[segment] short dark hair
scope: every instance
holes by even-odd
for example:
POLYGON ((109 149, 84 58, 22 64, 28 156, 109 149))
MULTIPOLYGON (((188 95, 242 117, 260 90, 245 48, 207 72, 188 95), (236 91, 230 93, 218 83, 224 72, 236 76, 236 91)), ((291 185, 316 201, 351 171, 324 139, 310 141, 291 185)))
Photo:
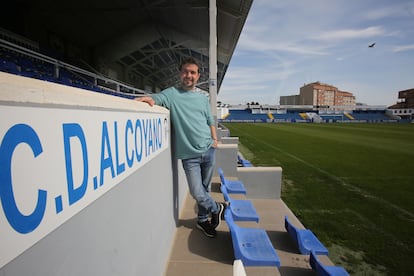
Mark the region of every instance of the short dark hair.
POLYGON ((186 57, 188 58, 184 58, 181 62, 179 69, 179 71, 181 71, 183 66, 186 64, 193 64, 197 66, 198 68, 198 73, 200 73, 200 66, 196 59, 192 57, 186 57))

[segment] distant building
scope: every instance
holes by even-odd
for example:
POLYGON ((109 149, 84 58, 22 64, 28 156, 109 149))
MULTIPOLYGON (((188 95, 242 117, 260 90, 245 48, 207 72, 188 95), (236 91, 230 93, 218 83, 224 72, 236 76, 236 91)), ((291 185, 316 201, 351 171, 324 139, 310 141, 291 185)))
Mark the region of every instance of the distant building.
POLYGON ((355 106, 355 98, 353 94, 349 92, 340 91, 337 87, 319 82, 312 82, 314 83, 306 84, 300 88, 300 95, 280 96, 280 105, 305 105, 317 107, 328 108, 335 106, 337 107, 342 106, 347 106, 347 108, 355 106))
POLYGON ((281 96, 280 99, 280 105, 300 105, 300 96, 298 95, 291 95, 289 96, 281 96))
POLYGON ((397 103, 393 105, 388 107, 388 109, 393 112, 391 113, 394 115, 399 116, 404 119, 411 119, 413 118, 414 110, 414 88, 406 90, 403 90, 398 92, 398 99, 397 103))
POLYGON ((300 100, 302 105, 310 105, 322 107, 335 106, 355 106, 355 98, 353 94, 349 92, 340 91, 337 87, 319 82, 314 82, 303 86, 300 89, 300 100))

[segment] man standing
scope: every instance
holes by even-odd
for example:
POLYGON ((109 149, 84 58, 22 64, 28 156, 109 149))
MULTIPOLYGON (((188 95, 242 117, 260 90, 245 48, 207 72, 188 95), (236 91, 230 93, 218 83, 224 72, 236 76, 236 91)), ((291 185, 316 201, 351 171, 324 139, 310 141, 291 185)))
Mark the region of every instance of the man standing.
POLYGON ((210 110, 209 100, 207 96, 196 91, 196 85, 200 77, 199 66, 196 60, 192 58, 188 58, 181 63, 180 70, 180 87, 170 87, 155 95, 147 96, 136 98, 136 100, 147 103, 152 107, 154 104, 163 106, 170 110, 171 119, 175 136, 175 157, 182 160, 182 164, 185 172, 191 195, 196 200, 198 207, 198 216, 197 227, 202 230, 205 235, 209 237, 215 237, 217 228, 221 221, 221 217, 225 207, 224 203, 218 203, 210 196, 212 178, 215 165, 215 150, 218 142, 214 120, 210 110), (211 214, 211 221, 208 220, 211 214))

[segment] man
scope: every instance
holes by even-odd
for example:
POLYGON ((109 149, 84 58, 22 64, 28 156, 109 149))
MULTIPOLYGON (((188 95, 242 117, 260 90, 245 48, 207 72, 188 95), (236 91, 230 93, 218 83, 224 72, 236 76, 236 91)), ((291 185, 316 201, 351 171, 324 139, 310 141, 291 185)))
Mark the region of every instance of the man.
POLYGON ((152 107, 154 104, 163 106, 169 109, 171 117, 175 139, 175 157, 182 160, 182 164, 185 172, 191 195, 196 200, 198 207, 198 212, 197 227, 202 230, 205 235, 209 237, 215 237, 217 228, 221 221, 221 217, 225 207, 224 203, 216 203, 210 195, 212 178, 215 165, 215 149, 218 143, 214 119, 211 114, 209 101, 207 96, 196 91, 196 85, 200 77, 199 66, 195 59, 189 58, 181 62, 180 71, 180 86, 167 88, 158 94, 136 98, 136 100, 147 103, 152 107), (208 220, 211 214, 211 221, 208 220))

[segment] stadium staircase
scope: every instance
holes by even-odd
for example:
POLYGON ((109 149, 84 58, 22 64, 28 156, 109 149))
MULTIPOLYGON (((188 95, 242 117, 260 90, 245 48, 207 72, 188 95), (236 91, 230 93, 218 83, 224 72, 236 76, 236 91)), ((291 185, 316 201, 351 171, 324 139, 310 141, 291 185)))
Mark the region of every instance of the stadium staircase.
POLYGON ((355 120, 355 119, 352 115, 347 112, 344 112, 344 115, 351 120, 355 120))
POLYGON ((224 114, 221 118, 221 119, 225 119, 229 117, 230 115, 230 113, 226 113, 228 114, 224 114))

